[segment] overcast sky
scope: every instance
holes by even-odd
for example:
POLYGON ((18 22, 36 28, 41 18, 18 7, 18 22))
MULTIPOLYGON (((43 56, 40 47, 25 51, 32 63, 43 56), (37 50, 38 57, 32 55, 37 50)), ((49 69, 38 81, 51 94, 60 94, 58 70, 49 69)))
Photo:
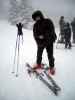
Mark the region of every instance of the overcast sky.
POLYGON ((33 3, 34 8, 38 8, 43 10, 47 12, 48 12, 48 14, 55 16, 62 15, 69 16, 73 16, 74 15, 75 1, 75 0, 32 0, 32 5, 33 3))
MULTIPOLYGON (((32 5, 34 9, 40 9, 44 12, 46 12, 44 13, 48 16, 59 16, 63 15, 66 16, 71 17, 75 16, 75 10, 74 12, 75 6, 75 0, 28 0, 30 1, 30 5, 32 5)), ((10 0, 0 0, 0 16, 4 15, 5 13, 5 11, 6 13, 9 6, 9 5, 8 1, 10 0)))

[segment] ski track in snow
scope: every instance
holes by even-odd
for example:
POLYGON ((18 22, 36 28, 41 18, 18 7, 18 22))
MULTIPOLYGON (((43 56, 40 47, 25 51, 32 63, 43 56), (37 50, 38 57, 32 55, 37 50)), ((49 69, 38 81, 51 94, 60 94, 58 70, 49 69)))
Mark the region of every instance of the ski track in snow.
MULTIPOLYGON (((10 73, 12 72, 13 62, 14 54, 16 39, 17 30, 16 27, 10 25, 8 22, 0 21, 0 100, 39 100, 37 99, 42 100, 75 100, 75 65, 75 61, 74 63, 75 57, 75 50, 74 46, 71 50, 66 50, 61 48, 57 49, 55 47, 54 52, 55 60, 56 74, 53 78, 55 79, 57 83, 61 88, 62 90, 58 97, 54 96, 52 92, 41 82, 33 76, 31 79, 27 73, 27 71, 25 65, 26 62, 29 62, 30 64, 34 64, 36 60, 36 44, 33 38, 33 34, 32 31, 23 29, 24 37, 24 41, 23 46, 20 42, 20 54, 19 71, 19 76, 17 77, 15 77, 15 74, 10 73)), ((43 56, 43 62, 49 63, 48 62, 46 51, 44 51, 43 56)), ((15 67, 15 72, 16 70, 16 64, 15 67)))

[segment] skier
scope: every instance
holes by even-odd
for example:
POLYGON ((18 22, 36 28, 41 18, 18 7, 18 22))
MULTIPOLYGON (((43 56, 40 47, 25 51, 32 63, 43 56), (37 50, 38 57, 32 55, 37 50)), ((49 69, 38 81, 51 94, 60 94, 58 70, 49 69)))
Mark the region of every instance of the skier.
POLYGON ((32 19, 36 22, 35 23, 33 27, 33 35, 37 44, 37 59, 36 63, 38 64, 34 65, 34 69, 42 68, 43 67, 41 63, 42 59, 42 54, 44 49, 46 48, 48 56, 49 64, 49 71, 48 69, 49 73, 51 73, 53 76, 55 73, 54 63, 53 50, 53 44, 55 41, 57 37, 56 35, 54 26, 52 21, 49 19, 44 18, 44 17, 41 11, 37 10, 39 11, 35 11, 32 15, 32 19))
POLYGON ((75 43, 75 17, 71 23, 73 35, 73 43, 75 43))
POLYGON ((71 31, 70 24, 67 22, 64 27, 65 37, 65 48, 69 48, 70 50, 71 46, 71 31))
POLYGON ((58 43, 64 43, 64 27, 65 21, 64 20, 64 16, 61 16, 59 22, 60 30, 60 34, 59 34, 61 37, 59 41, 58 39, 58 43))

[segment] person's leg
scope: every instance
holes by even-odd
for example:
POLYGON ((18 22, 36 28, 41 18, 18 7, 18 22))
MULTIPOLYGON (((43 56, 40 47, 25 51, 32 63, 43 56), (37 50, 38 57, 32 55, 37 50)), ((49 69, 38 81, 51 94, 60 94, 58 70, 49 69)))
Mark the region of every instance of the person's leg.
POLYGON ((72 46, 71 45, 71 40, 69 38, 68 44, 70 50, 72 46))
POLYGON ((68 44, 68 42, 66 38, 65 40, 65 48, 67 48, 68 44))
POLYGON ((36 69, 42 68, 43 66, 41 63, 42 59, 42 55, 44 48, 45 47, 39 47, 38 45, 37 52, 37 57, 36 64, 35 64, 33 69, 35 70, 36 69))
POLYGON ((49 64, 50 68, 53 68, 54 67, 54 63, 53 50, 53 44, 50 45, 46 47, 46 48, 48 56, 49 64))
POLYGON ((61 36, 61 43, 64 43, 64 33, 62 33, 61 36))
POLYGON ((41 64, 42 59, 42 55, 44 48, 45 47, 42 47, 38 46, 37 51, 37 58, 36 62, 37 64, 41 64))
POLYGON ((50 72, 53 76, 55 73, 54 63, 53 50, 53 44, 51 45, 46 47, 47 52, 49 61, 49 68, 50 66, 49 70, 49 74, 50 72))

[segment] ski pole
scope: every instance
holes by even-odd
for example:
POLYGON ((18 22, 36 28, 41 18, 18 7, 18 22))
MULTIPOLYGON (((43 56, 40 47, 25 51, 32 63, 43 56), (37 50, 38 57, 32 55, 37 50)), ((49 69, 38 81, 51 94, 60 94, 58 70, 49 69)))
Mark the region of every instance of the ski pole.
POLYGON ((56 47, 57 49, 58 42, 60 39, 60 35, 59 33, 58 39, 56 43, 56 47))
POLYGON ((18 36, 17 34, 16 42, 15 51, 14 60, 12 72, 13 74, 15 71, 15 65, 14 67, 15 63, 16 53, 18 40, 18 36))
POLYGON ((22 36, 22 46, 23 44, 23 34, 22 36))
POLYGON ((19 64, 19 52, 20 48, 19 50, 20 46, 20 37, 19 35, 18 46, 18 51, 17 62, 17 67, 16 74, 16 78, 18 76, 19 64))

